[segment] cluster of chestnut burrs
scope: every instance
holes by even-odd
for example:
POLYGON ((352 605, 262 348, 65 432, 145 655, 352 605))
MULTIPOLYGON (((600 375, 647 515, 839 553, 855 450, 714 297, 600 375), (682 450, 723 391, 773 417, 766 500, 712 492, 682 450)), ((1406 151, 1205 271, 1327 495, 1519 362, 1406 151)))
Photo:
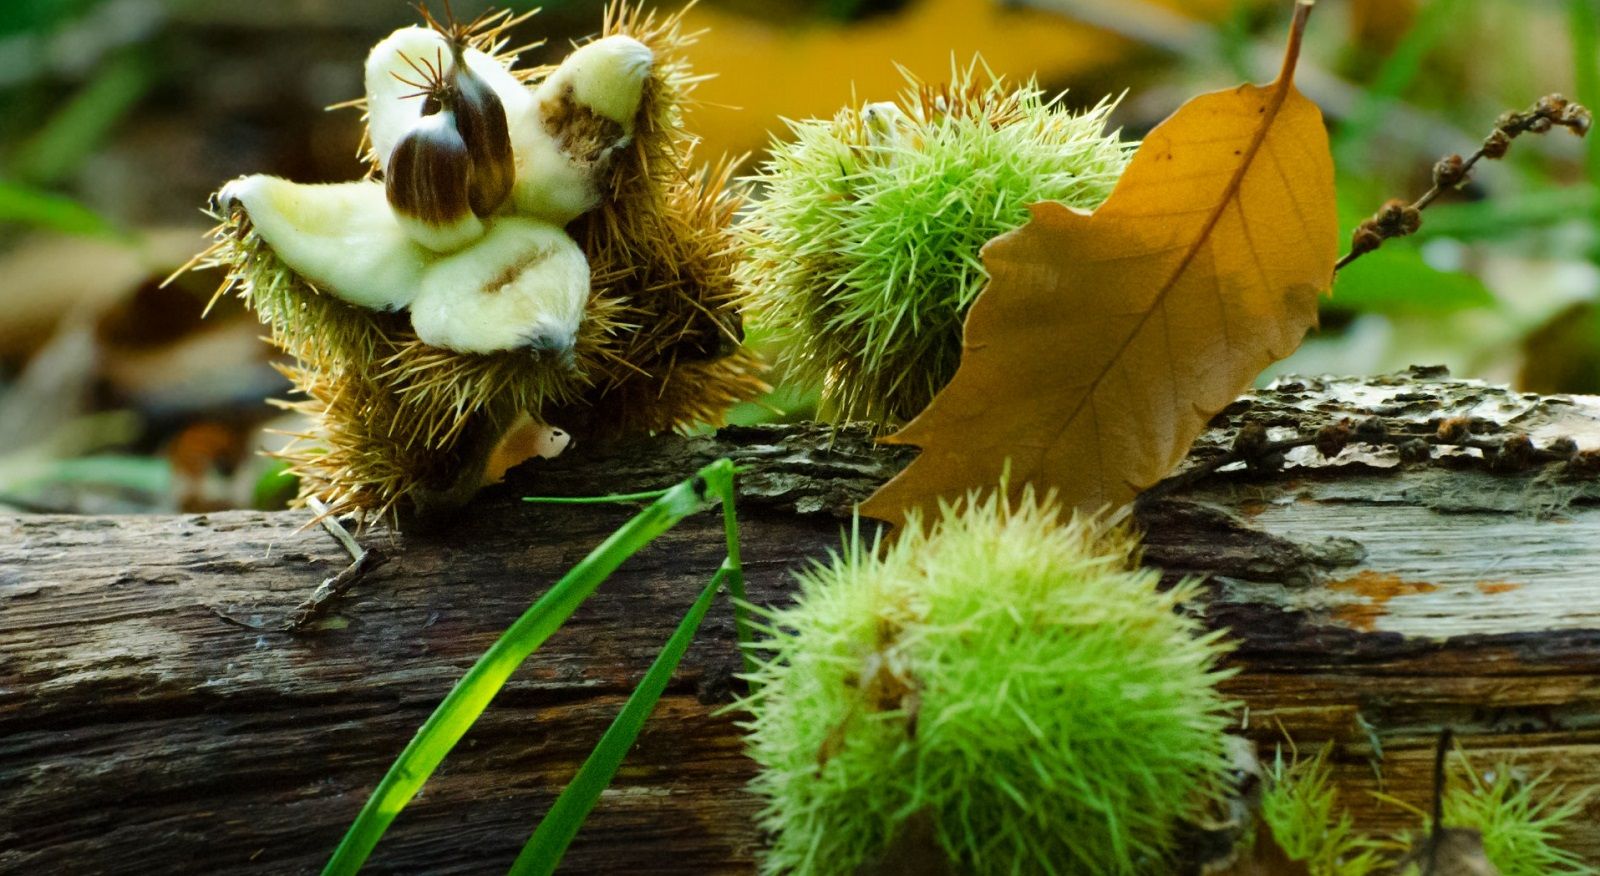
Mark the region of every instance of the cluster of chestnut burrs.
POLYGON ((629 144, 653 57, 650 48, 627 36, 611 36, 578 47, 544 79, 528 84, 512 72, 494 39, 510 24, 505 13, 465 25, 445 24, 424 13, 427 25, 402 28, 375 45, 365 63, 365 100, 374 177, 358 182, 310 185, 265 175, 243 176, 222 188, 216 206, 221 211, 240 211, 279 259, 322 292, 374 311, 408 310, 416 335, 425 344, 473 354, 530 347, 568 365, 590 293, 590 265, 563 226, 601 203, 604 174, 613 153, 629 144))

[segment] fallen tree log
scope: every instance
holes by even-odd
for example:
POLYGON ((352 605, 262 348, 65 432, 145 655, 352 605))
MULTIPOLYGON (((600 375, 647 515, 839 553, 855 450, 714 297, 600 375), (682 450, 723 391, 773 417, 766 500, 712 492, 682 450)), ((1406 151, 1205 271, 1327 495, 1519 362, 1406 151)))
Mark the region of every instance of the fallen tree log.
MULTIPOLYGON (((310 630, 277 630, 314 585, 349 562, 339 545, 299 513, 229 513, 176 517, 0 517, 0 873, 315 873, 399 749, 475 657, 558 576, 631 514, 629 507, 527 505, 519 496, 620 493, 670 484, 719 455, 742 464, 740 516, 753 600, 788 599, 791 570, 837 546, 850 506, 906 463, 907 451, 872 446, 861 433, 800 426, 729 429, 714 437, 670 438, 524 466, 472 505, 449 531, 424 536, 372 529, 362 539, 389 556, 310 630)), ((1363 792, 1376 788, 1425 806, 1435 731, 1451 725, 1481 767, 1507 759, 1574 792, 1600 781, 1600 493, 1588 448, 1600 447, 1600 398, 1538 398, 1419 371, 1392 379, 1295 381, 1246 397, 1218 417, 1179 472, 1139 503, 1135 521, 1146 533, 1146 561, 1172 574, 1209 576, 1208 621, 1233 630, 1240 673, 1227 688, 1247 705, 1248 731, 1269 744, 1289 735, 1302 749, 1332 742, 1346 800, 1365 827, 1395 828, 1408 816, 1363 792), (1349 444, 1330 460, 1311 446, 1349 444)), ((502 873, 722 557, 720 516, 692 517, 633 559, 523 668, 392 829, 367 868, 372 873, 502 873)), ((731 614, 715 610, 629 759, 571 849, 565 873, 748 873, 760 846, 735 716, 721 711, 737 683, 731 614)), ((1600 797, 1592 798, 1569 846, 1600 863, 1600 797)))

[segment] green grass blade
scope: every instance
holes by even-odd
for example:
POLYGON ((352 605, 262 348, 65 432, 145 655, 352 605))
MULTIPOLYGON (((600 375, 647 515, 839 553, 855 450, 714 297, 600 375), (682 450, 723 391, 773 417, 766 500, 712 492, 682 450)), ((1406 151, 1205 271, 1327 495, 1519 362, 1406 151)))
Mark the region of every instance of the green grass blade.
POLYGON ((622 494, 615 494, 587 497, 523 497, 523 501, 530 503, 543 504, 588 504, 619 503, 651 500, 658 499, 668 491, 664 489, 622 494))
POLYGON ((621 527, 567 573, 502 635, 462 678, 417 733, 376 788, 323 871, 324 876, 346 876, 357 872, 389 825, 474 722, 519 664, 535 651, 622 562, 685 517, 708 506, 708 482, 732 470, 731 463, 723 459, 671 489, 621 527))
POLYGON ((622 763, 660 697, 702 621, 714 596, 726 580, 728 567, 725 563, 705 588, 632 693, 620 712, 572 780, 552 806, 509 870, 510 876, 530 876, 553 873, 571 841, 622 763))
POLYGON ((739 535, 736 514, 733 475, 730 471, 722 501, 727 553, 723 566, 727 579, 727 584, 734 608, 736 636, 746 676, 753 676, 757 667, 751 651, 754 641, 754 635, 750 627, 739 542, 739 535))

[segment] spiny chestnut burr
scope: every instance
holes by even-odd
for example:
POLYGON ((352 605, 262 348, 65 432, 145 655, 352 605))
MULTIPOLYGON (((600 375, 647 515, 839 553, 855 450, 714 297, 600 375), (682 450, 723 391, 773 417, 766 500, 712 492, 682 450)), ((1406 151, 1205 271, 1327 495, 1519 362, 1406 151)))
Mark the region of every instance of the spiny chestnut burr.
POLYGON ((519 178, 512 195, 518 211, 562 226, 598 205, 611 157, 632 139, 635 122, 654 60, 653 52, 641 42, 623 35, 612 35, 579 47, 532 91, 535 106, 533 122, 516 129, 517 148, 525 167, 538 168, 537 175, 525 174, 519 178))
POLYGON ((900 863, 906 824, 959 825, 945 845, 931 827, 927 834, 938 861, 902 872, 1041 873, 1135 873, 1134 862, 1161 860, 1180 821, 1205 812, 1199 804, 1226 775, 1228 702, 1217 690, 1224 645, 1181 607, 1200 595, 1192 578, 1168 590, 1158 586, 1159 574, 1129 561, 1123 536, 1096 532, 1086 519, 1043 507, 1029 490, 1017 501, 998 500, 993 491, 927 523, 910 526, 884 551, 852 538, 835 561, 802 572, 799 600, 772 617, 773 640, 760 650, 753 684, 761 693, 745 700, 749 752, 762 769, 753 785, 778 828, 766 860, 768 871, 794 874, 888 872, 879 862, 900 863), (1099 726, 1119 729, 1115 745, 1079 744, 1086 706, 1099 726), (1031 756, 1042 740, 1072 740, 1072 756, 1031 756), (927 793, 925 776, 936 774, 953 793, 927 793), (984 812, 986 829, 965 829, 972 812, 984 812), (982 869, 945 862, 982 860, 982 869), (1083 789, 1115 788, 1103 796, 1083 789))
POLYGON ((620 126, 624 135, 632 135, 636 115, 654 58, 653 52, 638 40, 622 35, 611 35, 580 46, 538 87, 539 97, 546 101, 555 96, 563 95, 576 104, 620 126))
POLYGON ((463 352, 484 353, 529 347, 566 368, 574 363, 574 347, 590 290, 589 263, 579 246, 559 227, 520 216, 498 217, 483 238, 464 251, 442 258, 425 274, 410 309, 413 327, 424 344, 463 352))
POLYGON ((305 185, 258 173, 229 182, 217 195, 218 205, 247 216, 251 228, 271 249, 276 258, 324 292, 354 305, 375 310, 391 311, 405 308, 414 296, 416 284, 431 257, 398 223, 386 197, 384 184, 374 181, 305 185))

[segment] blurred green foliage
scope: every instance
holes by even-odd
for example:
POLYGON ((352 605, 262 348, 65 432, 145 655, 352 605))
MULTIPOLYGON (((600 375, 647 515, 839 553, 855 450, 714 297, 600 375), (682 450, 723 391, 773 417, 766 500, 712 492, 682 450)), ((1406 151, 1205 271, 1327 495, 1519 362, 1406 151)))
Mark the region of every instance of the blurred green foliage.
MULTIPOLYGON (((359 56, 373 38, 413 16, 402 0, 349 0, 336 4, 236 4, 223 0, 3 0, 0 4, 0 258, 31 234, 84 236, 137 246, 155 226, 202 223, 197 211, 209 188, 232 173, 263 169, 307 179, 341 178, 355 169, 354 115, 325 115, 321 107, 359 92, 359 56)), ((1273 373, 1298 370, 1366 373, 1441 360, 1459 373, 1549 392, 1600 392, 1600 134, 1582 143, 1560 132, 1519 140, 1505 161, 1481 163, 1470 184, 1429 207, 1419 235, 1390 243, 1339 274, 1319 332, 1273 373)), ((1600 104, 1600 0, 1322 0, 1308 37, 1307 60, 1349 91, 1347 102, 1327 106, 1337 164, 1340 217, 1346 233, 1390 197, 1414 198, 1428 187, 1428 169, 1441 151, 1471 152, 1502 110, 1523 108, 1545 93, 1560 91, 1591 107, 1600 104)), ((1262 52, 1278 47, 1291 4, 1284 0, 969 0, 1004 16, 1017 4, 1049 9, 1064 17, 1097 9, 1097 27, 1115 27, 1158 5, 1206 37, 1186 49, 1124 29, 1117 60, 1044 86, 1071 89, 1075 103, 1129 89, 1118 120, 1135 137, 1191 94, 1262 76, 1262 52)), ((701 0, 717 10, 751 16, 769 35, 852 28, 880 54, 919 0, 701 0)), ((559 46, 593 28, 603 0, 512 1, 512 8, 545 7, 523 35, 559 46)), ((771 396, 733 411, 735 423, 801 419, 814 412, 818 387, 776 375, 771 396)), ((286 480, 269 473, 257 484, 257 502, 280 502, 286 480)), ((0 359, 0 398, 27 362, 0 359)), ((0 276, 0 299, 13 301, 29 292, 14 278, 0 276)), ((828 69, 816 69, 817 87, 850 92, 828 69)), ((773 343, 753 324, 751 343, 773 358, 773 343)), ((458 14, 473 15, 487 0, 453 0, 458 14)), ((703 40, 746 39, 725 27, 703 40)), ((161 440, 145 435, 139 451, 154 453, 161 440)), ((97 469, 59 470, 66 480, 97 469)))
POLYGON ((148 45, 120 46, 81 83, 54 83, 54 69, 44 60, 51 56, 50 43, 82 17, 105 4, 107 0, 9 0, 0 7, 0 35, 9 64, 0 65, 0 135, 5 136, 0 153, 0 226, 9 224, 69 234, 120 236, 119 224, 78 201, 48 187, 65 182, 105 140, 152 86, 158 70, 148 45))
POLYGON ((67 234, 92 235, 119 237, 122 233, 110 220, 71 198, 22 184, 0 180, 0 223, 10 223, 67 234))
MULTIPOLYGON (((1303 361, 1353 371, 1399 367, 1411 349, 1445 350, 1455 371, 1512 382, 1541 391, 1598 391, 1600 374, 1585 364, 1600 347, 1600 334, 1587 339, 1587 350, 1574 350, 1559 382, 1541 381, 1530 364, 1529 339, 1549 322, 1592 311, 1599 284, 1592 263, 1600 245, 1600 136, 1575 149, 1563 131, 1519 140, 1504 161, 1480 163, 1463 192, 1447 194, 1424 213, 1422 229, 1414 238, 1393 241, 1342 271, 1324 309, 1330 329, 1310 339, 1302 353, 1274 371, 1294 370, 1303 361), (1379 361, 1373 360, 1370 318, 1386 319, 1390 340, 1379 361), (1560 266, 1571 289, 1540 284, 1560 266), (1520 331, 1485 336, 1485 325, 1516 325, 1520 331), (1368 331, 1365 342, 1342 330, 1358 323, 1368 331)), ((1526 107, 1543 94, 1562 91, 1591 107, 1600 93, 1600 1, 1579 0, 1521 5, 1484 0, 1426 0, 1382 63, 1365 76, 1350 70, 1364 90, 1356 111, 1332 123, 1342 225, 1346 233, 1391 196, 1412 200, 1426 188, 1433 156, 1396 151, 1385 129, 1396 123, 1389 111, 1405 101, 1458 128, 1458 153, 1470 154, 1501 111, 1526 107), (1530 76, 1531 69, 1555 70, 1545 53, 1571 57, 1566 76, 1530 76), (1494 84, 1489 94, 1471 88, 1480 81, 1494 84)))

